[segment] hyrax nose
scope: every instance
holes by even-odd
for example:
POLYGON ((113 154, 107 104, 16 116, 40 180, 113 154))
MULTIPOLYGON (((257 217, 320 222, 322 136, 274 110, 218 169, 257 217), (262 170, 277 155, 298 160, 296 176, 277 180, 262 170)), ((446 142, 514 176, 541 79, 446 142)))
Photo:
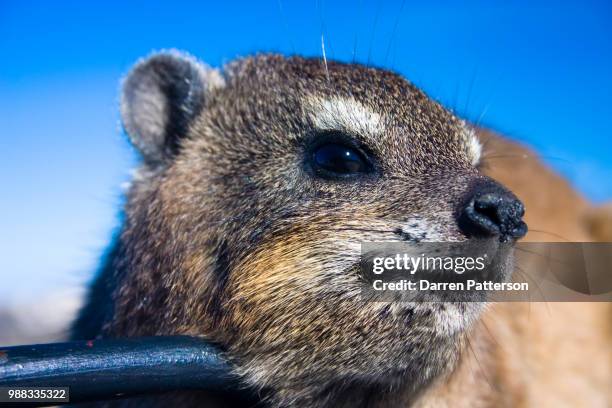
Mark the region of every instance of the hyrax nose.
POLYGON ((505 242, 511 239, 518 239, 523 237, 527 232, 527 225, 522 219, 524 212, 524 207, 521 201, 516 198, 512 193, 505 191, 478 192, 471 198, 463 209, 459 219, 459 225, 463 232, 470 236, 483 237, 488 237, 499 236, 501 242, 505 242))

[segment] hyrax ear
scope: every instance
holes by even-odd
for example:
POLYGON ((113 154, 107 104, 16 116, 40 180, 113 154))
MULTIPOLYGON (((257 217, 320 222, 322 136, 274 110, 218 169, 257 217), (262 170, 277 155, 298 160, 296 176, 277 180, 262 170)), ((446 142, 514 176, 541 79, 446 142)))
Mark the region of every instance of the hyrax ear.
POLYGON ((190 123, 204 108, 208 93, 225 83, 219 71, 207 67, 189 55, 176 51, 169 51, 156 54, 137 63, 124 81, 121 99, 121 113, 123 125, 131 141, 141 153, 146 163, 156 165, 164 163, 176 153, 180 145, 181 138, 185 137, 190 123))

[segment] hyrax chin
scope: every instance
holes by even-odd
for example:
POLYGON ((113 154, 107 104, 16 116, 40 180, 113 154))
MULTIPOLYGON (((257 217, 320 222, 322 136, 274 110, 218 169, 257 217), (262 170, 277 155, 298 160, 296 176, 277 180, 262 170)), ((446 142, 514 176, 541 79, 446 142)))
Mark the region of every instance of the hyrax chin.
MULTIPOLYGON (((354 268, 358 261, 361 241, 463 241, 471 239, 512 242, 526 233, 521 202, 504 187, 479 172, 481 146, 473 129, 403 78, 391 72, 359 65, 265 54, 233 62, 218 72, 181 53, 159 53, 138 63, 125 80, 121 103, 123 126, 144 161, 128 192, 123 227, 76 323, 74 338, 184 334, 204 336, 221 345, 247 383, 262 391, 268 404, 279 406, 350 406, 409 403, 419 397, 432 381, 453 369, 464 349, 464 336, 482 309, 477 303, 383 304, 363 301, 358 294, 360 282, 354 268)), ((172 395, 184 404, 203 405, 204 395, 172 395)))

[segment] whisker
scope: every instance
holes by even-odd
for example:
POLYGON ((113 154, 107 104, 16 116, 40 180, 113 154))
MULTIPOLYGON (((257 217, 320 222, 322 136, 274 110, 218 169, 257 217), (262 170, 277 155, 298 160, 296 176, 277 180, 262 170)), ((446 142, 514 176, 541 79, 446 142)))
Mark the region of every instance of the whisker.
POLYGON ((473 356, 485 380, 492 390, 496 390, 497 389, 491 381, 488 375, 480 361, 477 356, 474 349, 471 344, 469 337, 466 337, 466 339, 467 345, 473 356))
POLYGON ((396 16, 390 39, 385 55, 384 63, 386 66, 388 56, 393 42, 396 34, 397 29, 401 14, 403 10, 405 3, 406 0, 403 0, 401 4, 400 8, 396 16))
POLYGON ((328 68, 327 60, 326 56, 325 47, 324 35, 322 33, 321 38, 321 43, 323 60, 326 73, 326 76, 328 83, 330 80, 328 68))
MULTIPOLYGON (((517 276, 526 281, 529 282, 530 280, 522 271, 517 268, 512 272, 517 274, 517 276)), ((531 302, 532 298, 531 299, 531 295, 529 292, 529 302, 531 302)))
POLYGON ((460 81, 456 79, 455 83, 453 95, 450 102, 451 106, 450 110, 455 114, 458 114, 458 101, 460 90, 460 81))
POLYGON ((529 232, 532 232, 546 234, 562 239, 567 242, 572 242, 571 240, 565 237, 555 233, 547 231, 535 229, 529 227, 529 232))
POLYGON ((536 158, 538 157, 528 155, 526 154, 515 154, 495 155, 488 155, 485 153, 482 158, 483 160, 498 159, 521 159, 536 158))
POLYGON ((373 27, 371 35, 370 44, 368 52, 368 56, 366 65, 370 66, 372 49, 374 41, 376 31, 379 17, 382 7, 382 1, 379 0, 377 10, 375 15, 373 27))
POLYGON ((377 229, 361 228, 343 227, 341 228, 334 228, 331 230, 336 231, 353 231, 364 232, 385 233, 394 234, 394 231, 390 230, 386 230, 382 229, 382 230, 377 229))
POLYGON ((483 318, 480 322, 485 330, 489 336, 498 347, 502 348, 501 344, 499 343, 487 325, 484 319, 483 318))
POLYGON ((514 248, 518 251, 543 257, 544 258, 545 258, 548 262, 546 266, 550 268, 552 260, 558 264, 570 267, 574 266, 569 262, 565 260, 554 257, 549 254, 542 254, 534 251, 530 251, 520 247, 518 247, 514 248))
MULTIPOLYGON (((482 123, 483 120, 491 105, 494 98, 499 92, 501 88, 498 86, 492 86, 489 90, 488 94, 485 100, 485 106, 483 110, 477 119, 475 125, 479 127, 482 123)), ((496 84, 500 83, 504 75, 500 74, 495 79, 492 83, 496 84)))
POLYGON ((491 105, 491 104, 489 101, 485 106, 483 110, 477 119, 475 123, 475 126, 479 127, 481 124, 481 122, 488 111, 491 105))
POLYGON ((321 43, 322 57, 326 74, 326 77, 328 84, 330 80, 326 55, 325 48, 325 39, 324 41, 325 27, 324 12, 322 4, 320 4, 320 0, 316 0, 316 6, 318 11, 320 23, 321 37, 321 43))
POLYGON ((561 161, 569 164, 573 164, 572 161, 564 158, 553 156, 543 155, 535 154, 537 155, 521 154, 502 154, 496 155, 498 154, 487 155, 486 152, 483 158, 484 160, 493 159, 512 159, 516 158, 521 159, 527 159, 532 158, 537 159, 552 160, 561 161))
POLYGON ((467 115, 472 94, 477 74, 477 69, 473 69, 475 70, 471 76, 470 81, 468 85, 468 91, 466 101, 464 105, 464 115, 467 115))
MULTIPOLYGON (((358 34, 359 30, 358 27, 355 31, 354 38, 353 47, 352 58, 352 62, 355 63, 356 59, 357 48, 358 40, 358 34)), ((363 0, 360 0, 358 8, 361 9, 363 6, 363 0)))
POLYGON ((528 274, 525 270, 518 265, 515 265, 516 269, 524 276, 529 280, 530 277, 532 279, 531 280, 535 285, 540 295, 544 301, 544 302, 549 313, 551 315, 550 310, 549 303, 544 295, 542 290, 541 289, 541 288, 535 279, 528 274))

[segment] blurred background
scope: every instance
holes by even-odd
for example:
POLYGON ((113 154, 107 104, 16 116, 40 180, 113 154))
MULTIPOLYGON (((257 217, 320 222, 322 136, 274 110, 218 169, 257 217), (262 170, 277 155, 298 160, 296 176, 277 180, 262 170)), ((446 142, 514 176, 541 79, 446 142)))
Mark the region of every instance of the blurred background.
MULTIPOLYGON (((533 146, 549 164, 568 178, 587 198, 598 203, 612 199, 612 75, 612 3, 604 1, 507 2, 475 1, 310 1, 266 0, 255 2, 108 1, 95 5, 91 2, 37 2, 0 0, 0 178, 2 189, 0 204, 0 334, 17 312, 29 316, 30 327, 23 326, 24 333, 58 329, 77 306, 81 290, 93 274, 104 249, 118 225, 123 183, 127 182, 138 159, 122 134, 118 114, 118 82, 138 58, 163 48, 183 48, 214 67, 238 57, 262 51, 321 56, 323 43, 328 58, 365 63, 396 70, 459 114, 533 146)), ((4 343, 25 334, 4 332, 4 343)))

